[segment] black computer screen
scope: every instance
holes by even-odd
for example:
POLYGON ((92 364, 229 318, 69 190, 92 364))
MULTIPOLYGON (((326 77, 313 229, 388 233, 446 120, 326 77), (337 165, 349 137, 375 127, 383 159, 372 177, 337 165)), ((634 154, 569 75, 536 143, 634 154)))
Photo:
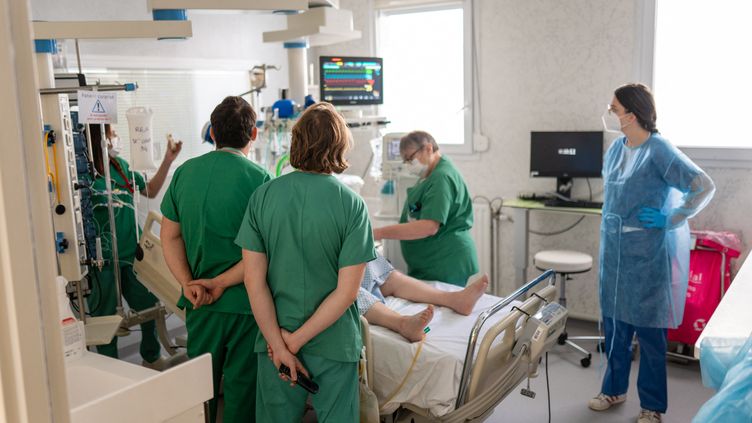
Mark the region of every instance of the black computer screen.
POLYGON ((592 131, 590 132, 531 132, 530 174, 534 177, 601 177, 603 154, 603 131, 592 131))
POLYGON ((381 58, 368 57, 321 56, 320 61, 320 99, 336 105, 362 105, 383 104, 383 63, 381 58))

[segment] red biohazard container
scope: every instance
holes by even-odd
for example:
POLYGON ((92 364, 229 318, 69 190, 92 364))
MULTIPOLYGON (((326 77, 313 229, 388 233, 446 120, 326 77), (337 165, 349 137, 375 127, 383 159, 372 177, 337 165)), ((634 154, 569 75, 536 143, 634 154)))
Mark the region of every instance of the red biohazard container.
POLYGON ((676 329, 668 329, 668 341, 694 345, 699 336, 712 315, 731 282, 730 273, 730 264, 731 260, 739 257, 742 246, 740 239, 736 234, 726 231, 692 231, 692 236, 696 241, 694 246, 690 253, 690 262, 688 288, 682 324, 676 329))

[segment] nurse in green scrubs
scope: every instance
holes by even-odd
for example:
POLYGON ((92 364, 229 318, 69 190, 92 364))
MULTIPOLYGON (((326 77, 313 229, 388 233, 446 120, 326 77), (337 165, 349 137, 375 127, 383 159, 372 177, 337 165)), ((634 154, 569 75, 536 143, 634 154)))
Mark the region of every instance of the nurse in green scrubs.
POLYGON ((187 161, 177 169, 161 205, 161 210, 164 216, 160 233, 166 263, 184 290, 177 306, 186 309, 186 325, 188 333, 188 355, 192 358, 208 352, 212 355, 213 379, 215 398, 210 401, 210 421, 215 422, 217 414, 217 394, 224 375, 224 406, 223 419, 225 423, 255 421, 256 355, 252 352, 258 330, 243 283, 243 270, 240 248, 234 242, 251 195, 256 189, 272 178, 265 170, 246 158, 257 133, 255 126, 256 115, 251 106, 240 97, 227 97, 211 114, 211 136, 218 150, 187 161))
POLYGON ((416 185, 407 189, 407 196, 399 224, 374 229, 374 239, 400 239, 402 253, 408 267, 408 275, 420 280, 439 281, 465 286, 469 277, 479 271, 476 248, 469 232, 473 224, 472 202, 463 178, 451 161, 440 153, 438 144, 429 133, 421 131, 414 131, 404 136, 400 143, 400 152, 411 173, 420 178, 416 185))
POLYGON ((293 128, 289 161, 297 171, 277 178, 261 187, 253 194, 236 241, 243 249, 245 283, 254 313, 262 334, 256 341, 255 350, 258 354, 257 422, 300 422, 303 415, 308 392, 281 379, 278 370, 282 363, 291 369, 291 380, 295 381, 299 372, 307 373, 321 388, 311 399, 319 422, 357 422, 359 418, 358 362, 362 345, 358 310, 355 302, 366 263, 375 258, 372 233, 365 204, 361 198, 330 174, 345 171, 347 164, 343 156, 350 146, 351 136, 344 120, 329 103, 317 103, 307 109, 293 128), (273 358, 267 356, 267 342, 273 358))
MULTIPOLYGON (((163 185, 170 167, 182 149, 182 142, 178 142, 173 149, 168 147, 159 169, 149 182, 145 183, 143 175, 138 172, 132 173, 127 162, 119 156, 120 148, 120 139, 110 125, 105 125, 105 133, 108 143, 108 163, 110 172, 119 263, 119 270, 123 297, 131 308, 138 311, 152 307, 159 301, 136 278, 133 269, 137 244, 137 236, 136 215, 133 207, 134 197, 138 193, 149 198, 155 198, 163 185)), ((95 179, 92 188, 92 198, 94 218, 102 243, 103 257, 105 264, 101 270, 93 269, 94 282, 91 295, 86 299, 92 316, 115 315, 117 304, 116 285, 111 245, 111 239, 104 170, 101 149, 101 129, 98 124, 90 125, 94 165, 98 175, 95 179)), ((140 325, 141 331, 140 353, 143 359, 144 366, 158 369, 164 366, 164 361, 161 357, 161 348, 157 338, 155 321, 150 321, 140 325)), ((109 344, 97 346, 97 352, 118 359, 117 336, 109 344)))

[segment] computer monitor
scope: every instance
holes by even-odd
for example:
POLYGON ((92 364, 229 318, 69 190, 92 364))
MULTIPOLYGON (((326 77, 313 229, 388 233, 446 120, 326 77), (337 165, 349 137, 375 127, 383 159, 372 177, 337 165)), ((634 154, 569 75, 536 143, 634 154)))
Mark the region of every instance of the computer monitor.
POLYGON ((530 173, 531 177, 557 177, 557 192, 568 197, 570 196, 573 177, 600 177, 603 163, 603 131, 532 131, 531 138, 530 173))
POLYGON ((370 105, 383 104, 383 58, 368 57, 321 56, 320 61, 320 99, 336 105, 370 105))

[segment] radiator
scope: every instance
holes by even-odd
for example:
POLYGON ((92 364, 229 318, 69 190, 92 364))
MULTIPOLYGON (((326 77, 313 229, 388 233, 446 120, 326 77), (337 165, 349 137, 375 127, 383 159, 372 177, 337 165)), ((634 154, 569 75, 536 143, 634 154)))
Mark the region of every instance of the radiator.
POLYGON ((471 234, 477 250, 480 272, 492 275, 492 260, 491 247, 492 243, 491 230, 491 211, 487 202, 473 202, 473 210, 474 224, 471 230, 471 234))

